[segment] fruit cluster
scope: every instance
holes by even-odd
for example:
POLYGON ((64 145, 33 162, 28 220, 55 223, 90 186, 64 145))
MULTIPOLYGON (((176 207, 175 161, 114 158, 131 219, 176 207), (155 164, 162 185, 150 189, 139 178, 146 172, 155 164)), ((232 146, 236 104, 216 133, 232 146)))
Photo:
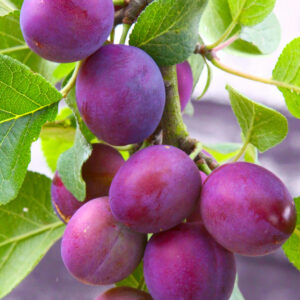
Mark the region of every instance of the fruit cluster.
MULTIPOLYGON (((169 300, 183 299, 226 300, 231 296, 236 275, 234 253, 255 256, 268 254, 281 246, 295 229, 296 215, 293 200, 283 183, 274 175, 259 165, 239 162, 227 164, 218 168, 207 177, 200 173, 195 163, 184 151, 170 145, 154 145, 138 151, 125 162, 119 152, 112 147, 140 143, 153 133, 161 121, 165 104, 166 91, 160 70, 152 58, 145 52, 132 46, 108 44, 103 46, 112 28, 114 19, 114 8, 111 0, 69 1, 47 1, 25 0, 21 12, 21 26, 26 41, 32 50, 44 58, 58 62, 69 62, 85 59, 78 74, 76 85, 77 105, 83 120, 97 138, 111 145, 94 144, 92 154, 83 166, 82 175, 86 183, 86 200, 80 203, 66 188, 56 172, 51 188, 53 205, 59 216, 67 225, 62 241, 61 252, 64 265, 74 277, 84 283, 100 285, 113 284, 125 278, 133 272, 143 259, 145 281, 151 295, 135 289, 123 287, 112 289, 97 299, 142 299, 169 300), (147 234, 153 234, 149 242, 147 234)), ((187 61, 177 66, 178 86, 182 111, 190 98, 193 86, 192 71, 187 61)))

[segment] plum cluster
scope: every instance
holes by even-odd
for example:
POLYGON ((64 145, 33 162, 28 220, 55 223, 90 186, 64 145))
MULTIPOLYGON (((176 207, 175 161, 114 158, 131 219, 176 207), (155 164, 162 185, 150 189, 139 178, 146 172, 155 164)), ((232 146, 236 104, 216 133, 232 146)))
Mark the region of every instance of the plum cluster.
MULTIPOLYGON (((226 164, 218 168, 208 176, 200 172, 194 162, 184 151, 169 145, 156 145, 147 147, 136 152, 125 162, 115 146, 141 143, 157 129, 163 115, 166 94, 164 82, 159 68, 151 57, 140 49, 127 45, 104 44, 112 28, 114 20, 114 8, 111 0, 53 0, 49 1, 25 0, 21 12, 21 26, 24 37, 30 48, 43 58, 57 62, 70 62, 84 59, 78 74, 76 85, 76 100, 81 117, 89 128, 102 143, 93 144, 92 154, 82 168, 82 176, 86 184, 86 199, 80 203, 64 185, 57 171, 54 177, 51 189, 53 207, 59 216, 67 225, 61 244, 61 253, 64 264, 70 273, 81 282, 96 285, 114 284, 128 277, 143 260, 145 281, 150 294, 128 287, 113 288, 96 299, 99 300, 134 299, 175 300, 228 300, 232 292, 236 275, 234 253, 252 256, 264 255, 276 250, 285 242, 294 230, 296 222, 296 213, 293 199, 280 179, 264 168, 254 164, 239 162, 226 164)), ((182 111, 187 104, 193 91, 193 73, 187 61, 177 65, 178 89, 182 111)))

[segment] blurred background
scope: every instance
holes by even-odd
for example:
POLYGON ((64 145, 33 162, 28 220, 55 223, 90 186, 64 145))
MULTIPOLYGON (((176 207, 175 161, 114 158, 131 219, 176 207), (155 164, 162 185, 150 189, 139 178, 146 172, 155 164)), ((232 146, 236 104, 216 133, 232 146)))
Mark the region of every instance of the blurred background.
MULTIPOLYGON (((287 116, 289 123, 289 134, 283 143, 277 147, 259 156, 260 163, 265 167, 276 173, 287 185, 293 197, 300 196, 300 121, 291 117, 285 107, 284 99, 281 94, 275 87, 249 81, 232 76, 214 68, 212 83, 208 92, 200 102, 194 102, 195 112, 193 116, 185 116, 184 118, 191 135, 206 143, 240 142, 240 129, 229 105, 229 98, 224 86, 228 83, 253 100, 277 109, 287 116)), ((237 263, 239 278, 239 286, 246 300, 300 300, 300 273, 288 261, 281 250, 273 254, 259 258, 237 257, 237 263)), ((63 300, 67 299, 80 300, 92 300, 108 287, 90 287, 77 282, 67 273, 62 262, 60 254, 60 240, 52 248, 35 269, 13 292, 3 299, 8 300, 63 300)), ((282 32, 282 38, 280 46, 273 54, 267 57, 238 57, 224 53, 218 55, 224 64, 251 74, 267 77, 271 77, 272 70, 284 46, 294 38, 300 36, 300 0, 277 0, 275 12, 281 24, 282 32)), ((29 169, 45 174, 51 178, 52 174, 47 167, 40 148, 40 142, 38 141, 32 145, 32 161, 29 169)), ((206 71, 204 70, 194 96, 200 95, 205 81, 206 71)))

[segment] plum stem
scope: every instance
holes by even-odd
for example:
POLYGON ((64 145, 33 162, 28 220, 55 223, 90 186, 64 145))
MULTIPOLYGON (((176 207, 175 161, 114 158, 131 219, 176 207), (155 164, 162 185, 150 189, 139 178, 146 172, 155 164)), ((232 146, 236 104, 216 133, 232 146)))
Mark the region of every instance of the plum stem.
POLYGON ((131 26, 131 24, 123 24, 123 29, 119 44, 125 44, 127 36, 131 26))
POLYGON ((113 0, 113 4, 116 6, 122 6, 126 4, 125 0, 113 0))
POLYGON ((190 154, 191 155, 189 155, 192 160, 196 160, 195 159, 200 153, 203 148, 201 143, 199 142, 197 142, 194 149, 190 154))
POLYGON ((197 165, 199 169, 207 175, 208 175, 213 172, 212 171, 208 166, 208 165, 204 163, 199 164, 197 165))
POLYGON ((176 65, 173 66, 161 67, 161 71, 164 79, 166 92, 166 102, 161 124, 163 129, 163 143, 175 146, 180 148, 181 144, 189 135, 186 127, 183 121, 181 112, 180 101, 178 90, 177 74, 176 69, 176 65))
POLYGON ((83 63, 83 61, 81 61, 77 63, 73 73, 71 77, 65 86, 61 89, 60 93, 62 94, 63 98, 66 98, 68 94, 72 89, 74 86, 76 82, 77 77, 80 68, 83 63))

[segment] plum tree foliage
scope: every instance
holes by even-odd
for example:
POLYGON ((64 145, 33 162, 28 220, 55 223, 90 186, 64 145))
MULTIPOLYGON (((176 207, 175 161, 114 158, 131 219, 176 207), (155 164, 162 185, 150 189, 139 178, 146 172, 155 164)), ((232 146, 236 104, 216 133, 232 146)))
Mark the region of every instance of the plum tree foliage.
POLYGON ((190 136, 181 114, 194 112, 191 98, 202 98, 210 86, 212 66, 231 74, 277 87, 282 93, 290 113, 296 118, 300 118, 300 38, 294 39, 283 49, 270 79, 236 70, 221 62, 217 52, 226 50, 233 55, 264 55, 276 50, 280 37, 279 23, 272 11, 276 1, 232 0, 50 0, 0 0, 0 206, 0 298, 4 297, 26 277, 56 240, 62 237, 61 253, 64 264, 72 276, 83 283, 100 285, 113 284, 117 286, 99 296, 96 300, 137 299, 172 300, 207 299, 216 300, 243 299, 236 281, 235 254, 258 256, 273 252, 282 246, 289 260, 300 269, 299 196, 294 200, 281 180, 258 163, 257 155, 281 144, 288 132, 287 118, 275 110, 255 102, 228 85, 227 89, 232 109, 241 128, 241 143, 206 145, 190 136), (50 167, 55 173, 52 180, 43 175, 28 171, 31 144, 40 137, 42 149, 50 167), (207 81, 201 94, 192 96, 203 70, 207 70, 207 81), (123 29, 120 41, 114 36, 117 25, 123 29))

